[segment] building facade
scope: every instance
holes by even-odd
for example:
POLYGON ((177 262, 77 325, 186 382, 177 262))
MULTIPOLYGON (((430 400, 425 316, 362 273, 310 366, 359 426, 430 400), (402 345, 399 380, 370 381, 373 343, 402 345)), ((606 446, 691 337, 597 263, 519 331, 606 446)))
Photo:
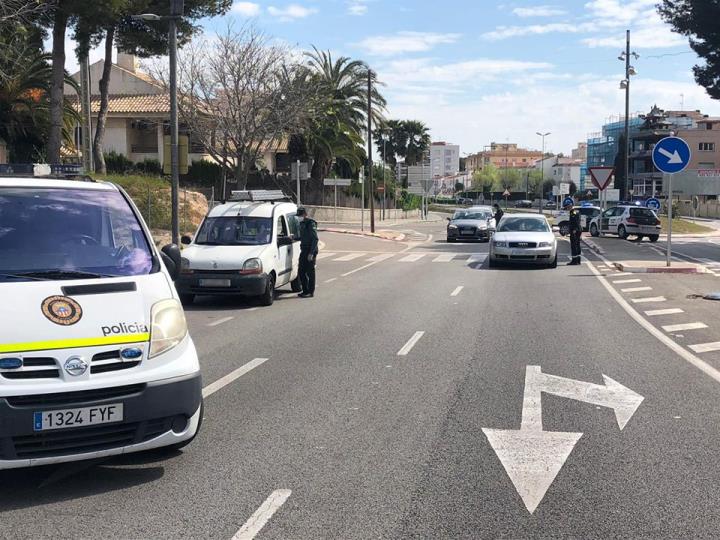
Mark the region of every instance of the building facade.
POLYGON ((459 157, 460 150, 458 145, 449 144, 445 142, 433 142, 430 147, 430 159, 431 173, 433 178, 441 178, 457 174, 460 169, 459 157))
POLYGON ((466 167, 469 172, 480 170, 487 165, 491 164, 500 169, 506 168, 525 169, 533 167, 536 161, 542 158, 542 152, 540 151, 519 148, 517 144, 511 143, 497 143, 493 142, 482 151, 468 156, 466 160, 466 167))

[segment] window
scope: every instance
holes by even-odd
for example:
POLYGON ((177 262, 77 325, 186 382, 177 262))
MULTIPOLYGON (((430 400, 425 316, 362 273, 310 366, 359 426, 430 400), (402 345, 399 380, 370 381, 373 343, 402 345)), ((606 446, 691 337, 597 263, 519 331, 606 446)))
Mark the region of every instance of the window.
POLYGON ((276 227, 277 225, 277 236, 279 237, 288 235, 288 232, 287 227, 282 215, 278 216, 276 227))
POLYGON ((698 169, 714 169, 715 167, 715 163, 713 162, 699 162, 698 165, 698 169))
POLYGON ((296 214, 292 213, 286 215, 286 219, 289 227, 289 231, 291 236, 298 236, 299 234, 298 226, 298 222, 296 214))
POLYGON ((715 151, 715 143, 709 142, 702 142, 700 143, 699 144, 699 150, 702 151, 715 151))

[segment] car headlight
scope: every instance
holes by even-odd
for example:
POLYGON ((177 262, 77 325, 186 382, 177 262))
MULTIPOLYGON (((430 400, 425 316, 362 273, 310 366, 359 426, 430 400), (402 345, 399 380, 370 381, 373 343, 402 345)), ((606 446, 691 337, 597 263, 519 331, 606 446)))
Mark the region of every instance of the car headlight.
POLYGON ((507 247, 507 242, 503 241, 495 241, 494 244, 495 247, 507 247))
POLYGON ((179 301, 175 299, 166 299, 154 304, 151 311, 151 329, 149 359, 157 356, 175 347, 184 339, 187 334, 187 325, 183 309, 179 301))
POLYGON ((180 272, 183 274, 192 274, 193 272, 194 271, 190 269, 190 263, 189 259, 183 257, 182 259, 181 257, 181 267, 180 272))
POLYGON ((458 227, 457 225, 451 224, 447 227, 450 229, 457 229, 458 227))
POLYGON ((262 273, 262 261, 258 258, 253 258, 246 260, 240 273, 243 274, 258 274, 262 273))
POLYGON ((540 242, 538 245, 538 247, 542 248, 551 247, 551 243, 549 242, 540 242))

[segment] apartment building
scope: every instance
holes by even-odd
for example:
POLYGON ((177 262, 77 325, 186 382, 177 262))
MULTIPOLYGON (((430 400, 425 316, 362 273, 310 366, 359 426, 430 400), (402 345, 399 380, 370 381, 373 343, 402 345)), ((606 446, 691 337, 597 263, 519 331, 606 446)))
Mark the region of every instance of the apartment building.
POLYGON ((460 150, 459 145, 455 145, 444 142, 432 142, 430 148, 430 164, 433 178, 442 178, 448 176, 454 175, 460 171, 459 158, 460 150))
POLYGON ((468 171, 480 170, 487 165, 491 164, 500 169, 507 168, 524 169, 533 167, 536 161, 542 158, 542 152, 518 147, 516 143, 497 143, 493 142, 482 151, 468 156, 466 160, 466 167, 468 171))

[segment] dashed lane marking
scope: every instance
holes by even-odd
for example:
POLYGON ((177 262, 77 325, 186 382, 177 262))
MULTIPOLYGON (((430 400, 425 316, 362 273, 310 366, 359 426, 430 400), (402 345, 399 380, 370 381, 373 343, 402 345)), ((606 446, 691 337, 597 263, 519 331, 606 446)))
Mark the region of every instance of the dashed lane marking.
POLYGON ((408 341, 397 353, 398 356, 406 356, 423 336, 425 332, 423 331, 417 331, 408 341))
POLYGON ((683 331, 698 329, 704 329, 709 327, 701 322, 695 322, 693 323, 688 323, 672 325, 662 326, 662 329, 669 333, 683 331))
POLYGON ((324 283, 330 283, 337 280, 338 279, 336 276, 335 278, 331 278, 327 280, 324 281, 324 283))
POLYGON ((611 283, 616 284, 621 284, 640 283, 642 279, 625 279, 623 280, 615 280, 611 283))
POLYGON ((652 290, 652 287, 635 287, 631 288, 627 288, 621 289, 621 292, 626 293, 643 292, 652 290))
POLYGON ((684 310, 677 308, 672 308, 668 309, 662 309, 645 311, 645 316, 659 316, 666 315, 679 314, 684 313, 684 310))
POLYGON ((272 492, 270 495, 256 511, 230 540, 253 540, 263 528, 274 514, 286 501, 290 496, 292 491, 288 489, 280 489, 272 492))
POLYGON ((694 345, 690 345, 689 348, 697 353, 702 353, 709 352, 720 351, 720 342, 714 342, 710 343, 700 344, 694 345))
POLYGON ((657 297, 651 297, 641 298, 631 299, 632 302, 637 304, 638 303, 645 303, 664 302, 667 300, 665 297, 661 296, 657 297))
POLYGON ((268 360, 268 358, 256 358, 214 382, 203 388, 202 392, 203 398, 206 398, 239 378, 253 369, 259 366, 268 360))
POLYGON ((207 324, 208 327, 213 327, 221 325, 234 319, 234 317, 233 316, 229 316, 217 320, 207 324))
POLYGON ((457 286, 453 291, 450 296, 453 297, 454 297, 458 296, 461 291, 463 290, 464 286, 457 286))

